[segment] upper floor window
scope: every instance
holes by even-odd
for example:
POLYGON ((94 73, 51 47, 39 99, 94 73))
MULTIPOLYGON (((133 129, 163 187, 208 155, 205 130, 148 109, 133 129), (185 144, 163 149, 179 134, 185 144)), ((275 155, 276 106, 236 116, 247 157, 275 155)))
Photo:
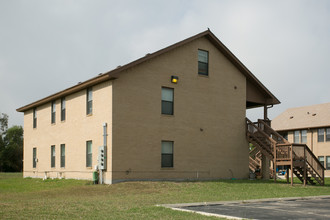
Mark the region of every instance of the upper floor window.
POLYGON ((65 98, 62 98, 61 101, 61 121, 65 121, 66 117, 66 102, 65 98))
POLYGON ((301 130, 301 143, 307 143, 307 130, 301 130))
POLYGON ((330 128, 326 128, 326 140, 327 142, 330 141, 330 128))
POLYGON ((200 50, 198 50, 198 74, 208 76, 208 51, 200 50))
POLYGON ((87 141, 86 144, 86 167, 92 167, 92 141, 87 141))
POLYGON ((170 88, 164 88, 163 86, 162 91, 162 100, 161 113, 164 114, 169 115, 173 115, 173 111, 174 97, 174 89, 170 88))
POLYGON ((299 131, 294 131, 294 143, 300 143, 299 136, 300 138, 300 131, 298 130, 299 131))
POLYGON ((162 141, 161 146, 161 167, 173 167, 173 141, 162 141))
POLYGON ((35 107, 33 110, 33 128, 36 128, 37 126, 37 111, 35 107))
POLYGON ((324 142, 324 135, 325 129, 324 128, 320 128, 319 130, 318 128, 318 142, 324 142))
POLYGON ((92 114, 93 106, 93 100, 92 96, 93 90, 92 92, 92 87, 91 87, 87 89, 87 93, 86 106, 86 113, 87 115, 92 114))
POLYGON ((55 116, 56 118, 56 104, 54 100, 51 105, 51 122, 52 124, 55 123, 56 119, 55 116))
POLYGON ((55 166, 55 145, 52 145, 51 148, 51 167, 54 168, 55 166))

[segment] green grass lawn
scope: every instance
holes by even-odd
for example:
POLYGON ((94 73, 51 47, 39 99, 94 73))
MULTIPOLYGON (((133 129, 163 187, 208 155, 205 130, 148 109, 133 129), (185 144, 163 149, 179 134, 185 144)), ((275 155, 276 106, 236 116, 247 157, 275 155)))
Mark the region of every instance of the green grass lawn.
MULTIPOLYGON (((293 197, 323 195, 330 195, 330 185, 320 186, 304 186, 297 182, 292 186, 283 182, 274 184, 273 181, 253 180, 227 180, 196 182, 129 182, 110 185, 92 185, 90 181, 68 180, 48 180, 25 178, 24 180, 21 173, 0 173, 0 219, 109 219, 217 219, 219 218, 202 216, 197 214, 182 212, 154 206, 158 204, 181 203, 255 199, 262 198, 293 197)), ((325 181, 330 183, 330 177, 325 181)))

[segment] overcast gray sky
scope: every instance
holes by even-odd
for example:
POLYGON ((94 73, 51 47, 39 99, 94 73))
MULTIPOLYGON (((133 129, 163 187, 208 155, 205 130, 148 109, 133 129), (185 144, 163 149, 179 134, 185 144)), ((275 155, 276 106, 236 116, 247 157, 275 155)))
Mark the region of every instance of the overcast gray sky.
MULTIPOLYGON (((83 0, 58 0, 54 1, 34 0, 0 0, 0 112, 9 114, 9 125, 23 125, 23 113, 17 113, 15 109, 76 84, 131 61, 203 31, 209 28, 251 71, 282 103, 271 109, 269 114, 271 119, 288 108, 330 102, 330 1, 322 0, 315 1, 309 0, 279 0, 275 1, 259 0, 226 1, 222 0, 169 0, 163 1, 149 0, 123 1, 83 0)), ((262 110, 247 113, 252 118, 262 117, 262 110)))

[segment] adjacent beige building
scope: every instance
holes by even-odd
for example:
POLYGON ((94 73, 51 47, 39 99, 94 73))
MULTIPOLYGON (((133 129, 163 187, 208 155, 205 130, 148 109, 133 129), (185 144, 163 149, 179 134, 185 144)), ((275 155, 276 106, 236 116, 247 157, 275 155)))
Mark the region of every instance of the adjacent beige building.
POLYGON ((324 166, 326 168, 325 172, 325 176, 330 176, 330 103, 321 104, 294 108, 288 109, 275 118, 272 122, 272 128, 278 132, 290 142, 293 143, 297 143, 306 144, 324 166))
POLYGON ((279 103, 278 99, 225 47, 210 30, 201 33, 137 60, 74 86, 20 108, 16 110, 24 113, 24 177, 46 177, 92 179, 92 173, 98 163, 98 147, 107 144, 107 169, 102 173, 105 183, 112 183, 129 180, 167 180, 237 178, 247 178, 249 174, 249 150, 246 138, 246 108, 264 107, 267 116, 267 106, 279 103))

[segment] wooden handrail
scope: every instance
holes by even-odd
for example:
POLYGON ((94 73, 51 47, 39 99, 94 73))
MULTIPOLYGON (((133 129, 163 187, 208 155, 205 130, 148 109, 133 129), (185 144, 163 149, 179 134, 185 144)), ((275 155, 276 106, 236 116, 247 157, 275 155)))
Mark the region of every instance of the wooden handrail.
POLYGON ((289 143, 286 139, 281 136, 283 135, 281 135, 272 128, 264 121, 260 119, 258 119, 259 124, 260 122, 265 126, 272 132, 270 133, 278 137, 285 143, 289 144, 289 143))
POLYGON ((248 123, 249 126, 249 124, 251 125, 264 135, 264 136, 274 144, 276 145, 277 142, 271 138, 270 139, 269 135, 262 130, 247 118, 246 119, 248 123))

